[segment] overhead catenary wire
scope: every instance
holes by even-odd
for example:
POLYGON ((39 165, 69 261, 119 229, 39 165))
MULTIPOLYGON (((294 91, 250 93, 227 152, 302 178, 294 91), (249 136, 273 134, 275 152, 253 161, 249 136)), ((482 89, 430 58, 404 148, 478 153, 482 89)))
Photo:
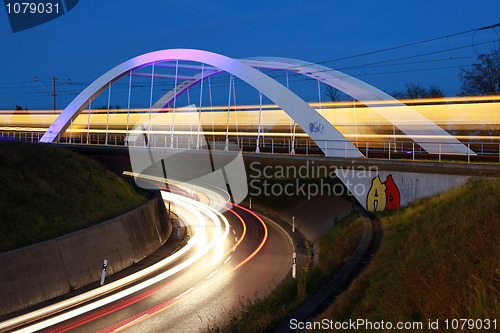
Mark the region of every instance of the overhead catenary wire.
MULTIPOLYGON (((363 64, 352 65, 337 67, 332 70, 346 70, 384 68, 396 66, 416 65, 428 63, 447 61, 455 62, 475 58, 475 56, 458 56, 451 51, 467 49, 480 45, 486 45, 499 42, 497 39, 479 43, 475 43, 453 47, 449 47, 451 38, 469 33, 473 33, 484 30, 493 29, 500 26, 500 22, 495 24, 436 37, 428 39, 356 54, 348 56, 329 59, 310 63, 322 65, 391 51, 441 40, 447 40, 448 47, 438 50, 377 61, 367 62, 363 64), (416 59, 443 53, 450 53, 450 57, 434 59, 424 59, 409 62, 404 60, 416 59)), ((46 94, 46 92, 36 88, 34 79, 25 81, 7 82, 0 83, 1 90, 21 89, 24 91, 8 92, 0 93, 1 97, 12 96, 27 97, 36 94, 46 94)), ((364 72, 351 74, 351 76, 359 77, 425 71, 441 70, 455 68, 465 68, 471 66, 473 63, 467 63, 448 66, 438 66, 426 68, 397 70, 393 71, 364 72)), ((88 83, 78 81, 74 82, 69 79, 55 79, 60 83, 64 82, 67 89, 58 91, 59 95, 73 96, 79 94, 81 90, 76 87, 87 86, 88 83)), ((289 82, 311 81, 311 78, 301 76, 297 73, 293 72, 289 73, 279 70, 278 74, 272 75, 276 79, 290 74, 289 82)), ((114 94, 123 94, 128 93, 129 83, 119 82, 113 84, 114 94)), ((219 87, 228 86, 224 79, 215 77, 211 79, 210 87, 216 89, 219 87)), ((132 84, 135 93, 142 93, 147 91, 149 84, 138 82, 132 84)), ((155 88, 159 88, 165 90, 173 89, 172 81, 155 83, 155 88)), ((233 90, 238 85, 244 85, 246 82, 239 81, 237 82, 232 82, 233 90)), ((269 75, 277 71, 273 69, 267 70, 262 71, 269 75)), ((41 82, 50 82, 50 80, 41 80, 41 82)))
MULTIPOLYGON (((353 55, 331 59, 323 61, 311 63, 311 64, 315 64, 322 65, 328 63, 360 57, 394 50, 427 43, 439 40, 446 39, 457 36, 481 30, 493 29, 500 26, 500 22, 495 24, 478 28, 471 29, 456 33, 432 38, 416 42, 407 43, 397 46, 385 48, 373 51, 366 52, 353 55)), ((292 66, 288 69, 294 68, 296 66, 292 66)), ((474 45, 468 45, 471 47, 474 45)))
MULTIPOLYGON (((415 64, 439 61, 465 59, 475 58, 473 57, 458 57, 451 59, 450 58, 425 60, 409 63, 403 63, 387 64, 393 62, 438 54, 461 49, 472 48, 473 45, 468 44, 461 46, 423 53, 390 59, 358 65, 345 66, 334 69, 323 70, 317 72, 324 72, 330 70, 343 70, 361 68, 368 68, 380 66, 380 67, 399 66, 409 64, 415 64)), ((135 88, 149 88, 149 84, 145 83, 136 83, 132 85, 135 88)), ((491 40, 474 44, 477 45, 484 45, 498 42, 496 40, 491 40)), ((217 87, 217 83, 222 82, 221 79, 211 79, 212 83, 212 87, 217 87)), ((24 81, 9 83, 3 83, 4 85, 9 84, 34 83, 36 81, 24 81)), ((172 85, 168 83, 163 82, 156 85, 158 86, 168 86, 170 91, 172 85)), ((116 82, 114 85, 128 88, 128 84, 116 82)), ((316 62, 317 63, 312 62, 309 64, 322 64, 334 61, 335 60, 326 60, 328 61, 316 62)), ((89 85, 85 83, 71 82, 72 85, 89 85)), ((285 77, 287 74, 273 75, 274 78, 285 77)), ((292 71, 291 76, 301 75, 292 71)), ((377 51, 360 54, 364 55, 372 53, 377 53, 377 51)), ((277 71, 277 70, 272 69, 266 73, 277 71)), ((36 93, 44 93, 42 90, 36 93)), ((355 55, 351 57, 354 58, 359 55, 355 55)), ((76 94, 72 92, 68 92, 66 93, 76 94)), ((380 51, 388 50, 386 48, 380 51)), ((283 71, 280 69, 280 74, 283 71)), ((345 57, 344 59, 349 57, 345 57)))
MULTIPOLYGON (((463 45, 458 47, 442 49, 441 50, 385 60, 359 65, 355 65, 317 71, 311 73, 315 73, 339 70, 347 70, 361 68, 371 68, 396 66, 434 62, 443 61, 470 59, 475 57, 471 56, 447 58, 424 60, 411 62, 390 64, 392 62, 410 59, 448 52, 455 50, 470 48, 473 46, 471 45, 463 45)), ((149 88, 150 85, 146 83, 136 83, 132 85, 136 92, 146 92, 149 88), (143 90, 137 89, 138 88, 143 88, 143 90)), ((386 72, 352 74, 357 77, 359 76, 378 75, 398 73, 400 71, 388 71, 386 72)), ((124 88, 128 90, 128 84, 122 84, 118 82, 113 84, 116 88, 114 93, 126 93, 125 90, 119 92, 119 88, 124 88)), ((292 77, 300 77, 300 80, 290 80, 290 82, 305 81, 310 80, 309 78, 305 77, 298 73, 293 72, 289 75, 292 77)), ((211 80, 211 86, 214 88, 225 86, 225 83, 220 84, 222 79, 216 78, 211 80)), ((158 87, 169 87, 163 90, 170 90, 173 88, 171 83, 162 82, 155 85, 158 87)), ((440 69, 471 66, 473 64, 463 64, 458 66, 448 66, 436 67, 432 69, 440 69)), ((59 94, 77 95, 79 91, 72 92, 70 91, 60 91, 59 94)), ((492 40, 475 44, 477 45, 483 45, 497 42, 497 40, 492 40)), ((282 75, 272 75, 276 79, 288 75, 280 73, 282 75)), ((45 92, 40 90, 31 93, 45 94, 45 92)), ((75 85, 85 85, 85 83, 72 83, 75 85)), ((9 96, 13 94, 0 94, 0 96, 9 96)), ((246 84, 243 82, 239 82, 235 85, 241 85, 246 84)), ((25 83, 30 83, 35 81, 21 81, 25 83)), ((32 94, 30 93, 26 93, 25 96, 32 94)), ((17 95, 21 95, 21 93, 14 93, 17 95)), ((427 71, 431 69, 423 69, 427 71)))
MULTIPOLYGON (((323 65, 328 63, 351 59, 395 50, 423 44, 431 42, 445 39, 449 40, 450 37, 454 37, 465 34, 500 27, 500 23, 489 25, 478 28, 470 29, 452 34, 444 35, 420 41, 408 43, 396 46, 381 49, 357 54, 343 57, 335 58, 317 62, 312 62, 309 64, 313 64, 323 65)), ((0 83, 0 85, 29 83, 36 82, 33 80, 28 81, 23 81, 8 83, 0 83)), ((449 52, 458 48, 449 48, 447 49, 436 52, 449 52)), ((86 83, 72 82, 69 84, 76 85, 89 85, 86 83)), ((468 45, 460 47, 461 48, 472 47, 475 45, 480 45, 485 43, 477 43, 479 44, 468 45)), ((58 81, 66 81, 70 79, 55 79, 58 81)), ((412 57, 423 56, 428 54, 423 54, 421 55, 409 56, 412 57)), ((396 61, 396 59, 385 60, 384 62, 392 61, 396 61)), ((486 43, 494 42, 498 42, 498 39, 493 41, 485 42, 486 43)), ((45 80, 40 80, 43 82, 50 82, 45 80)), ((371 64, 364 64, 364 66, 368 66, 371 64)), ((290 66, 290 69, 296 67, 294 66, 290 66)), ((357 66, 363 66, 362 64, 357 66)))

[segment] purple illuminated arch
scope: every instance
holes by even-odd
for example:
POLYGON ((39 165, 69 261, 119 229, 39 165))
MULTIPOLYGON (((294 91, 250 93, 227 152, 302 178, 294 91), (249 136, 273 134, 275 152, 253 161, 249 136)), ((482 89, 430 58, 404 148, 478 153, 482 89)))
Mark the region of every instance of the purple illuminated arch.
POLYGON ((87 105, 111 84, 134 70, 156 63, 179 60, 203 63, 213 66, 221 71, 227 72, 239 78, 261 92, 288 114, 309 136, 327 156, 363 157, 360 151, 350 142, 330 123, 308 104, 291 91, 275 80, 241 61, 218 54, 206 51, 190 49, 170 49, 148 53, 126 61, 105 73, 86 88, 68 105, 49 128, 40 140, 42 142, 52 142, 65 132, 72 122, 83 110, 87 105), (309 125, 317 123, 324 131, 318 131, 309 125))

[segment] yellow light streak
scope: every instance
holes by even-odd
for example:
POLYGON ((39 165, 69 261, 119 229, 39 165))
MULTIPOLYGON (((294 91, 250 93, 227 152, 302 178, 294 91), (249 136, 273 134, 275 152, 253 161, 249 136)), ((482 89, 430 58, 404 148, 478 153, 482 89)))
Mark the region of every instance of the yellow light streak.
MULTIPOLYGON (((500 96, 474 96, 468 97, 438 98, 419 100, 409 100, 405 102, 445 102, 449 104, 423 105, 411 105, 412 108, 447 131, 500 131, 500 102, 495 102, 500 96)), ((392 131, 392 123, 380 116, 374 107, 357 107, 353 113, 352 102, 339 103, 322 103, 322 108, 316 110, 336 127, 344 135, 349 138, 373 138, 374 134, 381 138, 390 138, 385 134, 392 131), (350 107, 339 108, 325 107, 329 105, 340 105, 348 103, 350 107)), ((44 113, 40 110, 13 114, 9 111, 0 111, 0 131, 6 132, 13 131, 19 132, 24 131, 44 133, 58 115, 44 113)), ((257 137, 258 115, 258 105, 237 106, 238 113, 231 111, 229 115, 229 136, 257 137)), ((286 138, 290 135, 290 117, 275 105, 264 105, 261 122, 262 126, 261 136, 268 137, 286 138)), ((66 130, 66 136, 70 132, 75 135, 96 134, 106 133, 107 110, 97 110, 100 112, 89 115, 84 112, 74 120, 71 129, 66 130)), ((203 135, 226 136, 227 106, 213 107, 214 112, 200 112, 203 135)), ((177 112, 175 120, 174 135, 197 135, 197 125, 194 121, 193 112, 177 112)), ((127 134, 127 109, 109 114, 108 134, 127 134)), ((169 135, 173 113, 164 113, 160 123, 152 125, 152 134, 169 135)), ((147 115, 148 109, 133 109, 129 115, 129 131, 136 123, 143 123, 147 115)), ((488 136, 489 133, 479 133, 474 139, 497 140, 496 136, 488 136)), ((297 126, 296 138, 307 138, 304 132, 297 126)), ((472 139, 460 132, 459 138, 472 139)), ((376 108, 391 108, 391 106, 379 106, 376 108)), ((393 138, 402 138, 405 136, 389 136, 393 138)))
MULTIPOLYGON (((500 95, 492 95, 490 96, 463 96, 447 97, 433 98, 411 99, 403 99, 397 101, 407 104, 449 103, 452 102, 464 103, 473 102, 483 102, 500 101, 500 95)), ((366 104, 375 105, 389 105, 395 102, 392 100, 378 100, 374 101, 366 101, 363 103, 350 101, 328 102, 312 102, 308 103, 311 107, 330 106, 334 107, 339 106, 353 106, 354 103, 357 106, 362 106, 366 104)), ((22 110, 0 110, 0 114, 7 114, 44 113, 48 115, 59 114, 64 110, 30 110, 26 111, 22 110)), ((259 110, 260 104, 254 105, 242 105, 230 106, 230 110, 253 109, 259 110)), ((201 108, 202 111, 219 110, 227 111, 228 107, 223 105, 224 106, 205 106, 201 108)), ((263 104, 262 109, 279 109, 279 106, 272 104, 263 104)), ((172 111, 173 107, 161 108, 153 108, 152 112, 168 111, 172 111)), ((130 112, 149 112, 150 108, 136 108, 134 109, 130 109, 130 112)), ((102 113, 107 114, 108 110, 106 109, 94 109, 89 113, 94 114, 102 113)), ((110 113, 116 112, 123 113, 127 113, 127 109, 118 109, 110 108, 110 113)), ((88 115, 89 111, 88 109, 84 109, 81 114, 84 115, 88 115)), ((176 108, 176 112, 186 112, 179 107, 176 108)), ((193 108, 197 111, 200 110, 199 106, 193 108)))

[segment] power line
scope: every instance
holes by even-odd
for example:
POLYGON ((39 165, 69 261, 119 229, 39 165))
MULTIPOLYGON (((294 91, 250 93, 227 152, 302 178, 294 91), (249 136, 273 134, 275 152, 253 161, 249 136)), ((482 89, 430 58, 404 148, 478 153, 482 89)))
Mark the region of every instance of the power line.
MULTIPOLYGON (((402 73, 423 71, 438 70, 454 68, 470 67, 473 64, 462 64, 464 65, 443 66, 428 68, 422 68, 409 70, 391 71, 385 71, 373 73, 362 73, 351 75, 356 77, 367 76, 382 75, 402 73)), ((293 73, 292 77, 296 78, 289 81, 289 82, 293 82, 314 81, 317 79, 306 77, 297 73, 293 73)), ((138 84, 135 87, 135 91, 141 93, 141 92, 145 93, 149 91, 149 85, 147 84, 142 85, 138 84)), ((59 94, 70 95, 76 95, 81 91, 59 91, 59 94)), ((414 64, 424 63, 438 61, 442 61, 445 59, 438 59, 434 60, 414 62, 412 63, 414 64)), ((212 87, 215 88, 225 87, 225 84, 213 84, 212 87)), ((9 94, 0 94, 0 96, 21 95, 21 93, 11 93, 9 94)), ((236 80, 235 84, 240 86, 246 83, 240 80, 236 80)), ((29 94, 46 94, 46 92, 42 91, 36 91, 29 94)), ((354 69, 364 67, 362 66, 355 66, 348 69, 354 69)), ((174 88, 172 84, 171 88, 163 89, 163 91, 168 91, 174 88)), ((472 58, 474 57, 461 57, 463 59, 472 58)), ((115 89, 115 93, 125 93, 125 91, 121 92, 117 92, 115 89)), ((347 75, 343 76, 340 76, 340 78, 349 76, 347 75)), ((373 68, 378 66, 372 66, 368 68, 373 68)), ((392 64, 395 65, 404 65, 402 64, 392 64)), ((22 94, 22 95, 30 96, 26 94, 22 94)), ((162 85, 167 87, 167 84, 162 85)), ((460 58, 454 58, 455 60, 460 58)))
MULTIPOLYGON (((337 70, 341 70, 361 68, 366 68, 383 67, 375 65, 387 64, 386 66, 398 66, 406 64, 416 64, 430 62, 461 59, 472 58, 474 57, 460 57, 448 59, 439 59, 425 60, 409 63, 386 64, 386 63, 421 57, 463 49, 472 47, 472 45, 464 45, 457 47, 451 48, 402 57, 390 59, 359 65, 343 67, 336 69, 328 69, 311 72, 313 73, 317 73, 337 70)), ((131 87, 136 88, 149 87, 148 83, 140 84, 142 83, 134 83, 131 87)), ((1 85, 14 84, 20 84, 33 83, 36 81, 32 80, 33 81, 25 81, 8 83, 4 83, 1 85)), ((423 44, 426 40, 421 42, 411 43, 397 47, 389 48, 390 49, 405 47, 411 45, 423 44)), ((370 53, 375 53, 382 52, 389 49, 382 49, 384 50, 375 51, 352 56, 352 58, 370 53)), ((76 82, 70 82, 67 84, 76 85, 83 85, 87 87, 88 83, 76 82)), ((497 40, 486 41, 475 45, 483 45, 497 42, 497 40)), ((212 80, 216 87, 218 82, 225 82, 223 78, 212 80)), ((163 82, 158 82, 157 86, 170 86, 170 84, 163 82)), ((274 78, 284 77, 281 70, 279 70, 281 75, 273 75, 274 78)), ((113 84, 118 87, 122 85, 124 87, 128 85, 118 83, 113 84)), ((437 40, 446 38, 446 36, 433 39, 431 40, 437 40)), ((319 63, 327 63, 335 60, 327 60, 319 63)), ((272 69, 266 73, 276 72, 277 70, 272 69)), ((292 76, 297 76, 302 74, 296 73, 292 73, 292 76)), ((465 33, 465 32, 454 34, 448 36, 453 36, 465 33)), ((453 68, 457 66, 448 66, 444 68, 453 68)), ((45 80, 41 82, 51 82, 45 80)), ((63 82, 68 80, 59 80, 63 82)), ((308 63, 312 65, 316 63, 308 63)), ((385 74, 384 72, 379 74, 385 74)), ((341 59, 347 58, 345 57, 341 59)))
MULTIPOLYGON (((456 50, 470 48, 474 45, 465 45, 457 47, 451 48, 430 52, 414 55, 379 61, 361 65, 345 67, 336 69, 330 68, 308 72, 312 74, 349 69, 360 68, 372 67, 370 66, 375 65, 381 64, 403 60, 421 57, 442 53, 448 52, 456 50)), ((497 42, 497 40, 488 41, 475 44, 477 45, 483 45, 497 42)), ((274 75, 273 78, 285 77, 285 75, 280 73, 280 75, 274 75)), ((292 76, 303 75, 299 73, 292 73, 292 76)), ((319 63, 310 63, 306 65, 314 65, 319 63)), ((298 66, 292 66, 288 68, 294 68, 298 66)), ((395 66, 400 64, 391 64, 395 66)), ((272 70, 273 72, 279 70, 272 70)), ((454 60, 452 58, 448 60, 454 60)), ((281 69, 278 71, 282 71, 281 69)))
MULTIPOLYGON (((337 58, 319 62, 311 63, 309 64, 324 64, 332 62, 350 59, 368 55, 370 55, 398 49, 422 44, 457 36, 481 30, 493 29, 500 26, 500 23, 492 25, 468 30, 448 35, 433 38, 417 42, 408 43, 398 46, 367 52, 345 57, 337 58)), ((291 66, 288 68, 293 68, 297 66, 291 66)), ((468 46, 472 48, 472 45, 468 46)))
MULTIPOLYGON (((386 67, 417 64, 462 59, 468 59, 474 57, 461 57, 446 59, 444 58, 392 64, 390 63, 404 60, 433 55, 473 47, 473 45, 464 45, 462 46, 407 56, 368 63, 360 65, 349 66, 338 68, 338 70, 348 70, 352 69, 386 67)), ((423 44, 448 38, 482 30, 493 29, 500 26, 500 23, 492 25, 451 34, 420 41, 358 54, 317 62, 310 62, 309 65, 319 64, 323 64, 365 56, 423 44)), ((363 73, 352 76, 358 76, 381 75, 407 72, 436 70, 471 66, 471 64, 460 66, 444 66, 412 70, 390 71, 371 73, 363 73)), ((32 89, 33 87, 23 85, 35 83, 34 79, 29 81, 22 81, 6 83, 0 83, 3 89, 18 89, 21 84, 23 89, 32 89)), ((276 79, 285 77, 282 70, 269 69, 262 71, 276 79), (270 75, 273 73, 279 71, 279 75, 270 75)), ((131 86, 138 92, 146 91, 150 84, 135 83, 131 86), (139 89, 144 88, 144 90, 139 89)), ((55 79, 58 81, 65 81, 67 85, 80 86, 88 86, 88 83, 78 82, 73 82, 68 79, 55 79)), ((214 88, 225 86, 225 80, 216 78, 212 80, 214 88), (224 84, 219 86, 219 82, 224 84)), ((157 87, 169 87, 162 90, 170 90, 174 86, 164 82, 158 82, 157 87)), ((294 80, 290 82, 314 80, 303 76, 297 73, 292 73, 292 76, 300 76, 301 80, 294 80)), ((79 89, 74 91, 60 91, 61 94, 75 95, 79 93, 79 89)), ((118 89, 129 86, 118 82, 114 84, 118 89)), ((481 45, 498 42, 496 40, 489 41, 475 44, 476 45, 481 45)), ((313 72, 314 73, 332 71, 337 69, 329 69, 313 72)), ((37 91, 33 94, 42 94, 45 92, 37 91)), ((239 85, 245 83, 238 80, 239 85)), ((48 83, 51 81, 43 80, 41 81, 48 83)), ((10 95, 18 95, 18 93, 11 93, 10 95)), ((297 66, 290 65, 290 69, 297 66)))

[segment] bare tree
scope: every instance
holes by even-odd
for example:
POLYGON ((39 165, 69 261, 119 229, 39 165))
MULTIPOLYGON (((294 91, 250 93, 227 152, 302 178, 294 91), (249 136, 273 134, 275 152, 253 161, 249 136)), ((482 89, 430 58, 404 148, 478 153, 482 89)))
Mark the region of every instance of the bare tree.
POLYGON ((466 96, 469 95, 493 95, 500 94, 500 50, 496 49, 487 54, 482 54, 478 56, 476 61, 470 69, 462 69, 458 75, 458 77, 462 84, 460 95, 466 96))
POLYGON ((405 85, 406 91, 394 91, 393 97, 397 99, 414 99, 431 98, 435 98, 444 97, 444 93, 438 86, 431 85, 427 88, 423 87, 418 84, 412 83, 408 83, 405 85))
POLYGON ((327 96, 333 103, 339 101, 340 101, 340 94, 339 90, 329 85, 325 85, 326 88, 324 92, 325 96, 327 96))
POLYGON ((445 95, 442 89, 437 86, 433 85, 429 85, 428 94, 429 97, 431 98, 435 98, 444 97, 445 95))
MULTIPOLYGON (((477 59, 470 69, 461 69, 461 70, 458 76, 462 84, 460 95, 464 96, 477 95, 496 95, 500 94, 500 49, 493 49, 489 53, 478 55, 477 59)), ((489 121, 489 119, 485 119, 482 129, 469 133, 469 135, 479 135, 500 136, 500 131, 498 125, 489 121)))
POLYGON ((28 109, 26 107, 23 111, 23 109, 20 105, 16 105, 16 110, 14 112, 15 114, 24 113, 28 113, 28 109))

